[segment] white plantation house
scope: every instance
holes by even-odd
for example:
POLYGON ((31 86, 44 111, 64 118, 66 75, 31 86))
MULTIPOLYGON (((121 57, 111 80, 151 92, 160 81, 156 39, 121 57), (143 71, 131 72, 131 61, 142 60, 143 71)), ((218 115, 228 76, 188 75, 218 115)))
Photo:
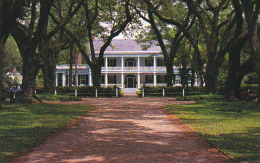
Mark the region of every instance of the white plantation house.
MULTIPOLYGON (((166 86, 166 68, 164 65, 163 55, 159 46, 152 46, 146 50, 142 49, 141 45, 137 44, 134 39, 114 39, 111 44, 106 50, 104 54, 104 62, 101 73, 102 73, 102 87, 106 87, 110 86, 112 87, 116 85, 126 92, 134 92, 145 84, 147 86, 166 86)), ((73 69, 73 83, 80 86, 92 86, 91 70, 87 64, 81 64, 81 55, 79 55, 77 68, 74 64, 73 69), (78 74, 78 81, 75 83, 75 74, 78 74), (75 69, 78 71, 75 73, 75 69)), ((56 70, 56 86, 68 86, 69 65, 57 65, 56 70)), ((173 86, 180 85, 180 78, 178 74, 179 71, 177 67, 173 67, 175 76, 173 79, 173 86)), ((103 45, 103 40, 95 40, 94 43, 95 50, 97 50, 103 45)), ((195 85, 199 85, 198 84, 196 79, 195 85)), ((95 53, 98 54, 99 50, 95 53)))

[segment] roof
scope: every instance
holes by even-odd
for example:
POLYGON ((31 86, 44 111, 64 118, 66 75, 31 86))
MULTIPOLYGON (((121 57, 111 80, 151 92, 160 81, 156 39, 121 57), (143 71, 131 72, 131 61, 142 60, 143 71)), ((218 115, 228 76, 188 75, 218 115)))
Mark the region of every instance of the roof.
MULTIPOLYGON (((143 50, 141 44, 135 43, 137 42, 133 39, 113 39, 109 47, 108 46, 104 54, 112 54, 135 53, 161 53, 161 49, 160 46, 153 45, 149 48, 147 50, 143 50)), ((100 50, 100 49, 103 45, 104 44, 103 40, 94 40, 94 46, 96 54, 98 54, 100 50)))

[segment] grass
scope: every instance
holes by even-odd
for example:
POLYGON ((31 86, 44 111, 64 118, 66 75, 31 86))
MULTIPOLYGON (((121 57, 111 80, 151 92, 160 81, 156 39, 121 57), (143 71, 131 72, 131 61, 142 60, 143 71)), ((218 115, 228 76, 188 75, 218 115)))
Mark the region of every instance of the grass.
POLYGON ((18 156, 22 153, 27 151, 33 147, 34 147, 51 135, 62 129, 71 122, 72 122, 77 118, 81 116, 86 114, 90 109, 89 107, 81 105, 45 104, 29 105, 21 105, 15 104, 9 105, 3 105, 4 109, 0 110, 0 162, 6 162, 14 157, 18 156))
MULTIPOLYGON (((196 132, 208 142, 213 145, 217 147, 221 150, 235 159, 240 162, 260 162, 260 109, 255 108, 256 103, 252 102, 241 101, 227 102, 220 100, 220 96, 211 97, 207 97, 212 100, 199 100, 196 104, 182 105, 175 105, 167 108, 172 114, 181 119, 187 124, 193 128, 196 132)), ((199 99, 200 97, 195 97, 195 99, 199 99)))

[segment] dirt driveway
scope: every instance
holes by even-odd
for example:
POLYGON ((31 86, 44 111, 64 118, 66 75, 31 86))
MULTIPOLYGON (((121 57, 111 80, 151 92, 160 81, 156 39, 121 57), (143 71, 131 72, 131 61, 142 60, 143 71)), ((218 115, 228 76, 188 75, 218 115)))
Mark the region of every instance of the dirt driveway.
POLYGON ((87 98, 80 102, 74 102, 93 106, 95 109, 76 123, 70 126, 64 131, 57 134, 35 149, 30 153, 15 160, 15 162, 26 162, 30 163, 47 162, 81 163, 88 162, 105 162, 140 163, 191 162, 205 163, 216 162, 233 162, 224 155, 209 145, 190 130, 177 119, 164 113, 162 108, 167 105, 178 103, 171 98, 148 98, 124 97, 122 98, 87 98))

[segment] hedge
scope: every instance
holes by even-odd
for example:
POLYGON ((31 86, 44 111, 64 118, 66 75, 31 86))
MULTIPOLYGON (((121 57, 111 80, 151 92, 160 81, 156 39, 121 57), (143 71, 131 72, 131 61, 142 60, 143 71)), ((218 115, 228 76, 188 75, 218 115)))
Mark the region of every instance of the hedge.
MULTIPOLYGON (((142 90, 144 89, 144 96, 163 96, 163 88, 164 90, 165 96, 170 97, 175 97, 183 94, 182 93, 183 88, 181 86, 177 86, 175 87, 143 87, 142 90)), ((185 95, 196 95, 203 94, 204 90, 204 88, 202 87, 189 87, 185 88, 185 95)), ((141 91, 137 91, 137 93, 139 97, 142 96, 142 92, 141 91)))

